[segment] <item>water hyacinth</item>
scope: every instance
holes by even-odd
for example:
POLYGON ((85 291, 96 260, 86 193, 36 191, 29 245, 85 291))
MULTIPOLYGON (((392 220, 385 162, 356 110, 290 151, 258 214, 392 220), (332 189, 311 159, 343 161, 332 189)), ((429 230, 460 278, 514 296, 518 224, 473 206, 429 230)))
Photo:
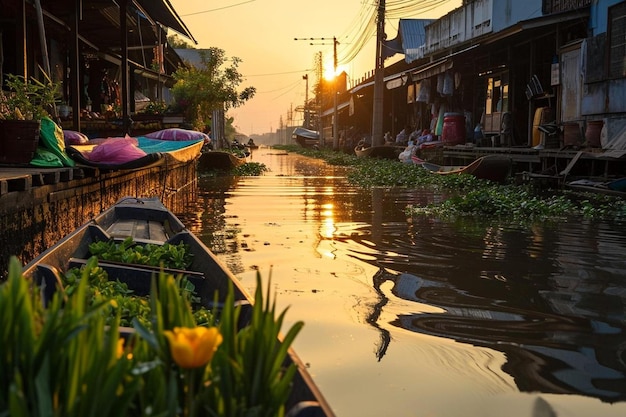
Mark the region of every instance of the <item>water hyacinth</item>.
POLYGON ((431 188, 445 193, 446 197, 443 201, 425 206, 408 206, 405 210, 408 216, 428 215, 442 217, 474 216, 486 219, 504 218, 518 222, 554 220, 574 216, 597 220, 603 219, 620 220, 626 219, 626 202, 622 198, 597 194, 574 192, 556 189, 547 191, 533 189, 530 185, 497 184, 468 175, 436 175, 413 164, 404 164, 394 160, 385 160, 373 158, 361 158, 326 149, 318 150, 308 149, 297 146, 282 145, 278 148, 323 160, 332 165, 347 166, 346 178, 351 184, 362 188, 383 187, 431 188))

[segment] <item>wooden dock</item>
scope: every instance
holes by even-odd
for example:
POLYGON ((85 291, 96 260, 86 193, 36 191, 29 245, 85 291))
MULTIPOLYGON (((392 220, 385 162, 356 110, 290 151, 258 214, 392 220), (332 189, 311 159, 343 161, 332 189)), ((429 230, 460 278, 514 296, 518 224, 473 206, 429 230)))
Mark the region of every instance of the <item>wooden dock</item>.
POLYGON ((543 149, 539 150, 527 147, 478 147, 470 145, 458 145, 451 147, 443 147, 440 152, 445 165, 464 165, 482 156, 496 154, 509 156, 513 163, 513 175, 524 172, 542 174, 558 174, 570 166, 566 175, 577 177, 596 178, 609 178, 619 176, 626 176, 626 150, 622 151, 604 150, 596 148, 567 149, 543 149), (569 166, 572 161, 576 162, 569 166))
POLYGON ((6 271, 10 256, 16 256, 25 264, 44 250, 52 243, 57 241, 103 210, 124 197, 159 197, 167 207, 174 211, 183 210, 187 203, 192 200, 197 188, 197 173, 196 160, 184 163, 155 166, 130 170, 107 170, 87 166, 48 168, 25 165, 21 166, 0 165, 0 253, 0 280, 6 271))

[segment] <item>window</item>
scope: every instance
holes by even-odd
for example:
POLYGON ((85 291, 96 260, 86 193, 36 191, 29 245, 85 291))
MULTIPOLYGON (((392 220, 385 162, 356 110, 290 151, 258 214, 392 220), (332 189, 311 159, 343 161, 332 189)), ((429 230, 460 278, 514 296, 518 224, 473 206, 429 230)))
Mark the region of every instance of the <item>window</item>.
POLYGON ((487 81, 487 96, 485 106, 485 110, 487 114, 503 112, 508 111, 508 91, 509 87, 508 82, 508 74, 505 73, 497 76, 489 77, 487 81))
POLYGON ((626 1, 610 8, 609 13, 609 78, 619 78, 626 77, 626 1))

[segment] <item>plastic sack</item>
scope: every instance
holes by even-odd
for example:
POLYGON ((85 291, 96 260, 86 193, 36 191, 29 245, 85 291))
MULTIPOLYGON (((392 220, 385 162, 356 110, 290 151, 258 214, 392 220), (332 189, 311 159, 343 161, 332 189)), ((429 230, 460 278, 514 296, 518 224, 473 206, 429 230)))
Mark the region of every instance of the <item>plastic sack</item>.
POLYGON ((448 71, 449 72, 446 72, 444 76, 442 88, 441 93, 444 96, 452 96, 454 92, 454 79, 452 73, 448 71))
POLYGON ((137 140, 127 135, 123 138, 109 138, 94 148, 87 156, 90 161, 94 162, 112 164, 123 164, 138 159, 147 155, 146 152, 139 148, 137 140))
POLYGON ((430 103, 431 83, 429 79, 424 79, 426 80, 422 80, 419 84, 419 92, 416 99, 417 102, 430 103))
POLYGON ((442 73, 437 75, 436 89, 437 93, 442 94, 443 94, 444 76, 444 74, 442 73))

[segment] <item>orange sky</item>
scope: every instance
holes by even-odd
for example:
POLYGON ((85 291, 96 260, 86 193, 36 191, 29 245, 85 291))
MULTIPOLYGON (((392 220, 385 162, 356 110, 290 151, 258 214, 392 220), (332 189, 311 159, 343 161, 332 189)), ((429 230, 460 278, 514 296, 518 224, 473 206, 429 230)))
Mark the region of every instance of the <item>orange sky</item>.
MULTIPOLYGON (((243 60, 239 68, 245 80, 241 87, 254 86, 257 90, 256 96, 242 107, 229 110, 228 115, 235 118, 234 124, 240 132, 248 135, 272 132, 279 128, 281 119, 287 125, 289 110, 304 105, 306 85, 303 75, 309 74, 309 99, 315 79, 314 71, 314 56, 321 51, 325 65, 331 67, 333 54, 332 38, 336 37, 340 43, 338 47, 339 67, 347 72, 349 79, 360 79, 373 69, 375 61, 374 43, 375 37, 371 37, 363 48, 358 48, 358 34, 362 33, 367 17, 375 12, 377 2, 373 0, 320 0, 309 2, 293 0, 197 0, 170 0, 173 6, 198 42, 197 48, 220 47, 230 57, 234 56, 243 60), (341 62, 342 57, 356 51, 360 52, 349 62, 341 62), (328 38, 328 41, 301 41, 293 38, 328 38)), ((389 39, 396 37, 398 18, 437 18, 460 6, 463 0, 415 0, 415 4, 430 4, 423 12, 404 15, 402 11, 396 11, 386 19, 386 32, 389 39)), ((395 5, 406 4, 406 0, 386 0, 388 10, 393 10, 395 5)), ((294 126, 302 123, 302 113, 294 112, 294 126)), ((404 57, 397 55, 385 63, 395 62, 404 57)))

